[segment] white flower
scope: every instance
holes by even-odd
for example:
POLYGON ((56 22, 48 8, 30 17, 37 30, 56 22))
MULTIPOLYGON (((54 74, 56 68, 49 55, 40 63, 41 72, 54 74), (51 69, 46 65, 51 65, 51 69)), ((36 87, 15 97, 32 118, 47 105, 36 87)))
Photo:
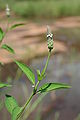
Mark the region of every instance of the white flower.
POLYGON ((8 4, 6 6, 6 14, 9 18, 10 14, 10 10, 8 4))

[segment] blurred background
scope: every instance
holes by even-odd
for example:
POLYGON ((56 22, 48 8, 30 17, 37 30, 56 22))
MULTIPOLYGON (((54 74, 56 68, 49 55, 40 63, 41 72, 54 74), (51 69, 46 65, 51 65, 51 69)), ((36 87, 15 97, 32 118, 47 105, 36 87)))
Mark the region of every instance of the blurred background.
POLYGON ((46 79, 40 83, 42 84, 46 82, 60 82, 67 83, 72 86, 72 88, 68 90, 53 91, 49 93, 34 97, 32 101, 25 112, 23 117, 22 120, 80 120, 80 0, 0 0, 0 28, 1 26, 5 32, 8 22, 8 18, 7 20, 5 9, 6 11, 6 4, 8 4, 10 9, 10 11, 9 26, 14 24, 17 23, 25 23, 25 25, 17 28, 9 32, 6 36, 3 42, 3 43, 7 43, 9 45, 14 49, 16 54, 14 55, 11 54, 4 50, 0 49, 0 61, 4 63, 4 66, 0 66, 0 82, 7 82, 13 84, 13 87, 8 89, 1 89, 0 92, 0 120, 11 120, 10 115, 7 111, 4 106, 3 100, 5 99, 5 94, 7 93, 13 95, 17 100, 20 106, 22 106, 26 101, 30 95, 33 88, 32 88, 31 84, 24 74, 19 70, 17 66, 13 61, 13 59, 16 59, 23 62, 31 67, 36 75, 36 69, 41 69, 44 67, 47 57, 48 52, 46 36, 47 26, 48 24, 51 28, 52 32, 54 35, 54 49, 48 66, 46 79))

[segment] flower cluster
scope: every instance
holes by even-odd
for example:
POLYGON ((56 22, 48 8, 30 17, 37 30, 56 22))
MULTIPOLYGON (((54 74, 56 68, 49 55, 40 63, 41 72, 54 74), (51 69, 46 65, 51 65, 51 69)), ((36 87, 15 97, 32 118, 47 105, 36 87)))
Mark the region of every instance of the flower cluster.
POLYGON ((51 51, 53 48, 53 34, 51 33, 50 28, 51 27, 47 26, 47 43, 49 51, 51 51))
POLYGON ((8 4, 6 6, 6 14, 9 18, 10 16, 10 10, 8 4))

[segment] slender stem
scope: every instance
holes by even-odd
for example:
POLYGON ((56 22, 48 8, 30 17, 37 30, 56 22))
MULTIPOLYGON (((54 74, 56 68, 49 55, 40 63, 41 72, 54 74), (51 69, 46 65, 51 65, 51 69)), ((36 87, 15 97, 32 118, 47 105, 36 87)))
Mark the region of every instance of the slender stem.
POLYGON ((9 30, 9 19, 8 17, 8 21, 5 33, 3 39, 4 39, 9 30))
POLYGON ((9 29, 9 17, 8 20, 8 24, 7 22, 6 33, 5 31, 6 35, 9 29))
POLYGON ((32 92, 32 94, 28 100, 25 104, 23 108, 23 110, 24 110, 31 100, 34 94, 32 92))
POLYGON ((42 100, 46 95, 47 93, 46 92, 40 95, 39 96, 33 103, 33 104, 29 106, 29 110, 27 111, 26 109, 24 116, 23 115, 23 120, 27 120, 27 119, 31 112, 35 111, 34 110, 42 100))
POLYGON ((40 81, 38 81, 35 87, 35 89, 36 91, 38 86, 40 82, 40 81))
MULTIPOLYGON (((51 51, 49 51, 48 56, 44 69, 43 69, 41 74, 44 75, 48 65, 51 53, 51 51)), ((35 87, 35 91, 36 91, 38 86, 40 82, 41 81, 38 81, 35 87)))
MULTIPOLYGON (((51 53, 51 51, 49 51, 47 60, 44 68, 41 73, 41 75, 44 75, 48 65, 51 53)), ((37 88, 40 82, 41 81, 38 81, 34 89, 35 90, 35 94, 36 94, 37 88)))
MULTIPOLYGON (((29 98, 28 100, 23 107, 22 112, 18 115, 17 119, 19 119, 21 116, 23 112, 32 99, 32 98, 36 93, 37 88, 40 82, 39 80, 36 84, 36 85, 32 94, 29 98)), ((41 74, 44 75, 48 65, 51 53, 51 51, 49 51, 48 57, 44 68, 41 74)))
POLYGON ((32 99, 32 98, 34 95, 34 93, 32 93, 32 94, 29 98, 28 100, 23 107, 21 112, 22 113, 18 114, 18 116, 16 120, 18 120, 21 116, 25 109, 32 99))
POLYGON ((51 53, 51 51, 49 51, 48 56, 44 69, 43 69, 41 74, 44 75, 45 72, 47 68, 49 61, 51 53))

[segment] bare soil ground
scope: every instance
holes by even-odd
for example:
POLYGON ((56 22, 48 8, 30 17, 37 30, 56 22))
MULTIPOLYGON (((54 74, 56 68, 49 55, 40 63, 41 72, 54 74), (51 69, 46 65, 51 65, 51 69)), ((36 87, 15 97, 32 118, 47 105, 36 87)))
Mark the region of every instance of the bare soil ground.
MULTIPOLYGON (((43 37, 43 34, 45 34, 45 39, 46 37, 46 25, 40 25, 36 23, 32 22, 26 22, 25 20, 25 25, 17 28, 12 31, 11 31, 8 33, 3 41, 3 43, 6 43, 12 47, 15 51, 15 55, 10 54, 10 53, 5 50, 0 49, 0 61, 6 64, 7 63, 9 63, 13 61, 13 58, 20 60, 24 59, 28 60, 33 58, 35 57, 42 56, 47 54, 47 46, 46 41, 43 40, 42 42, 41 37, 43 37)), ((55 22, 51 23, 51 25, 50 25, 53 32, 55 32, 55 31, 60 29, 61 28, 71 28, 80 27, 80 17, 67 17, 69 18, 64 18, 60 19, 55 22)), ((63 43, 59 41, 54 39, 54 53, 57 52, 66 52, 67 50, 67 46, 63 43)), ((0 23, 0 27, 4 28, 2 29, 5 30, 6 28, 6 23, 5 21, 1 21, 0 23)), ((10 24, 12 24, 16 23, 14 22, 12 23, 10 24)), ((20 20, 19 23, 21 22, 20 20)))

